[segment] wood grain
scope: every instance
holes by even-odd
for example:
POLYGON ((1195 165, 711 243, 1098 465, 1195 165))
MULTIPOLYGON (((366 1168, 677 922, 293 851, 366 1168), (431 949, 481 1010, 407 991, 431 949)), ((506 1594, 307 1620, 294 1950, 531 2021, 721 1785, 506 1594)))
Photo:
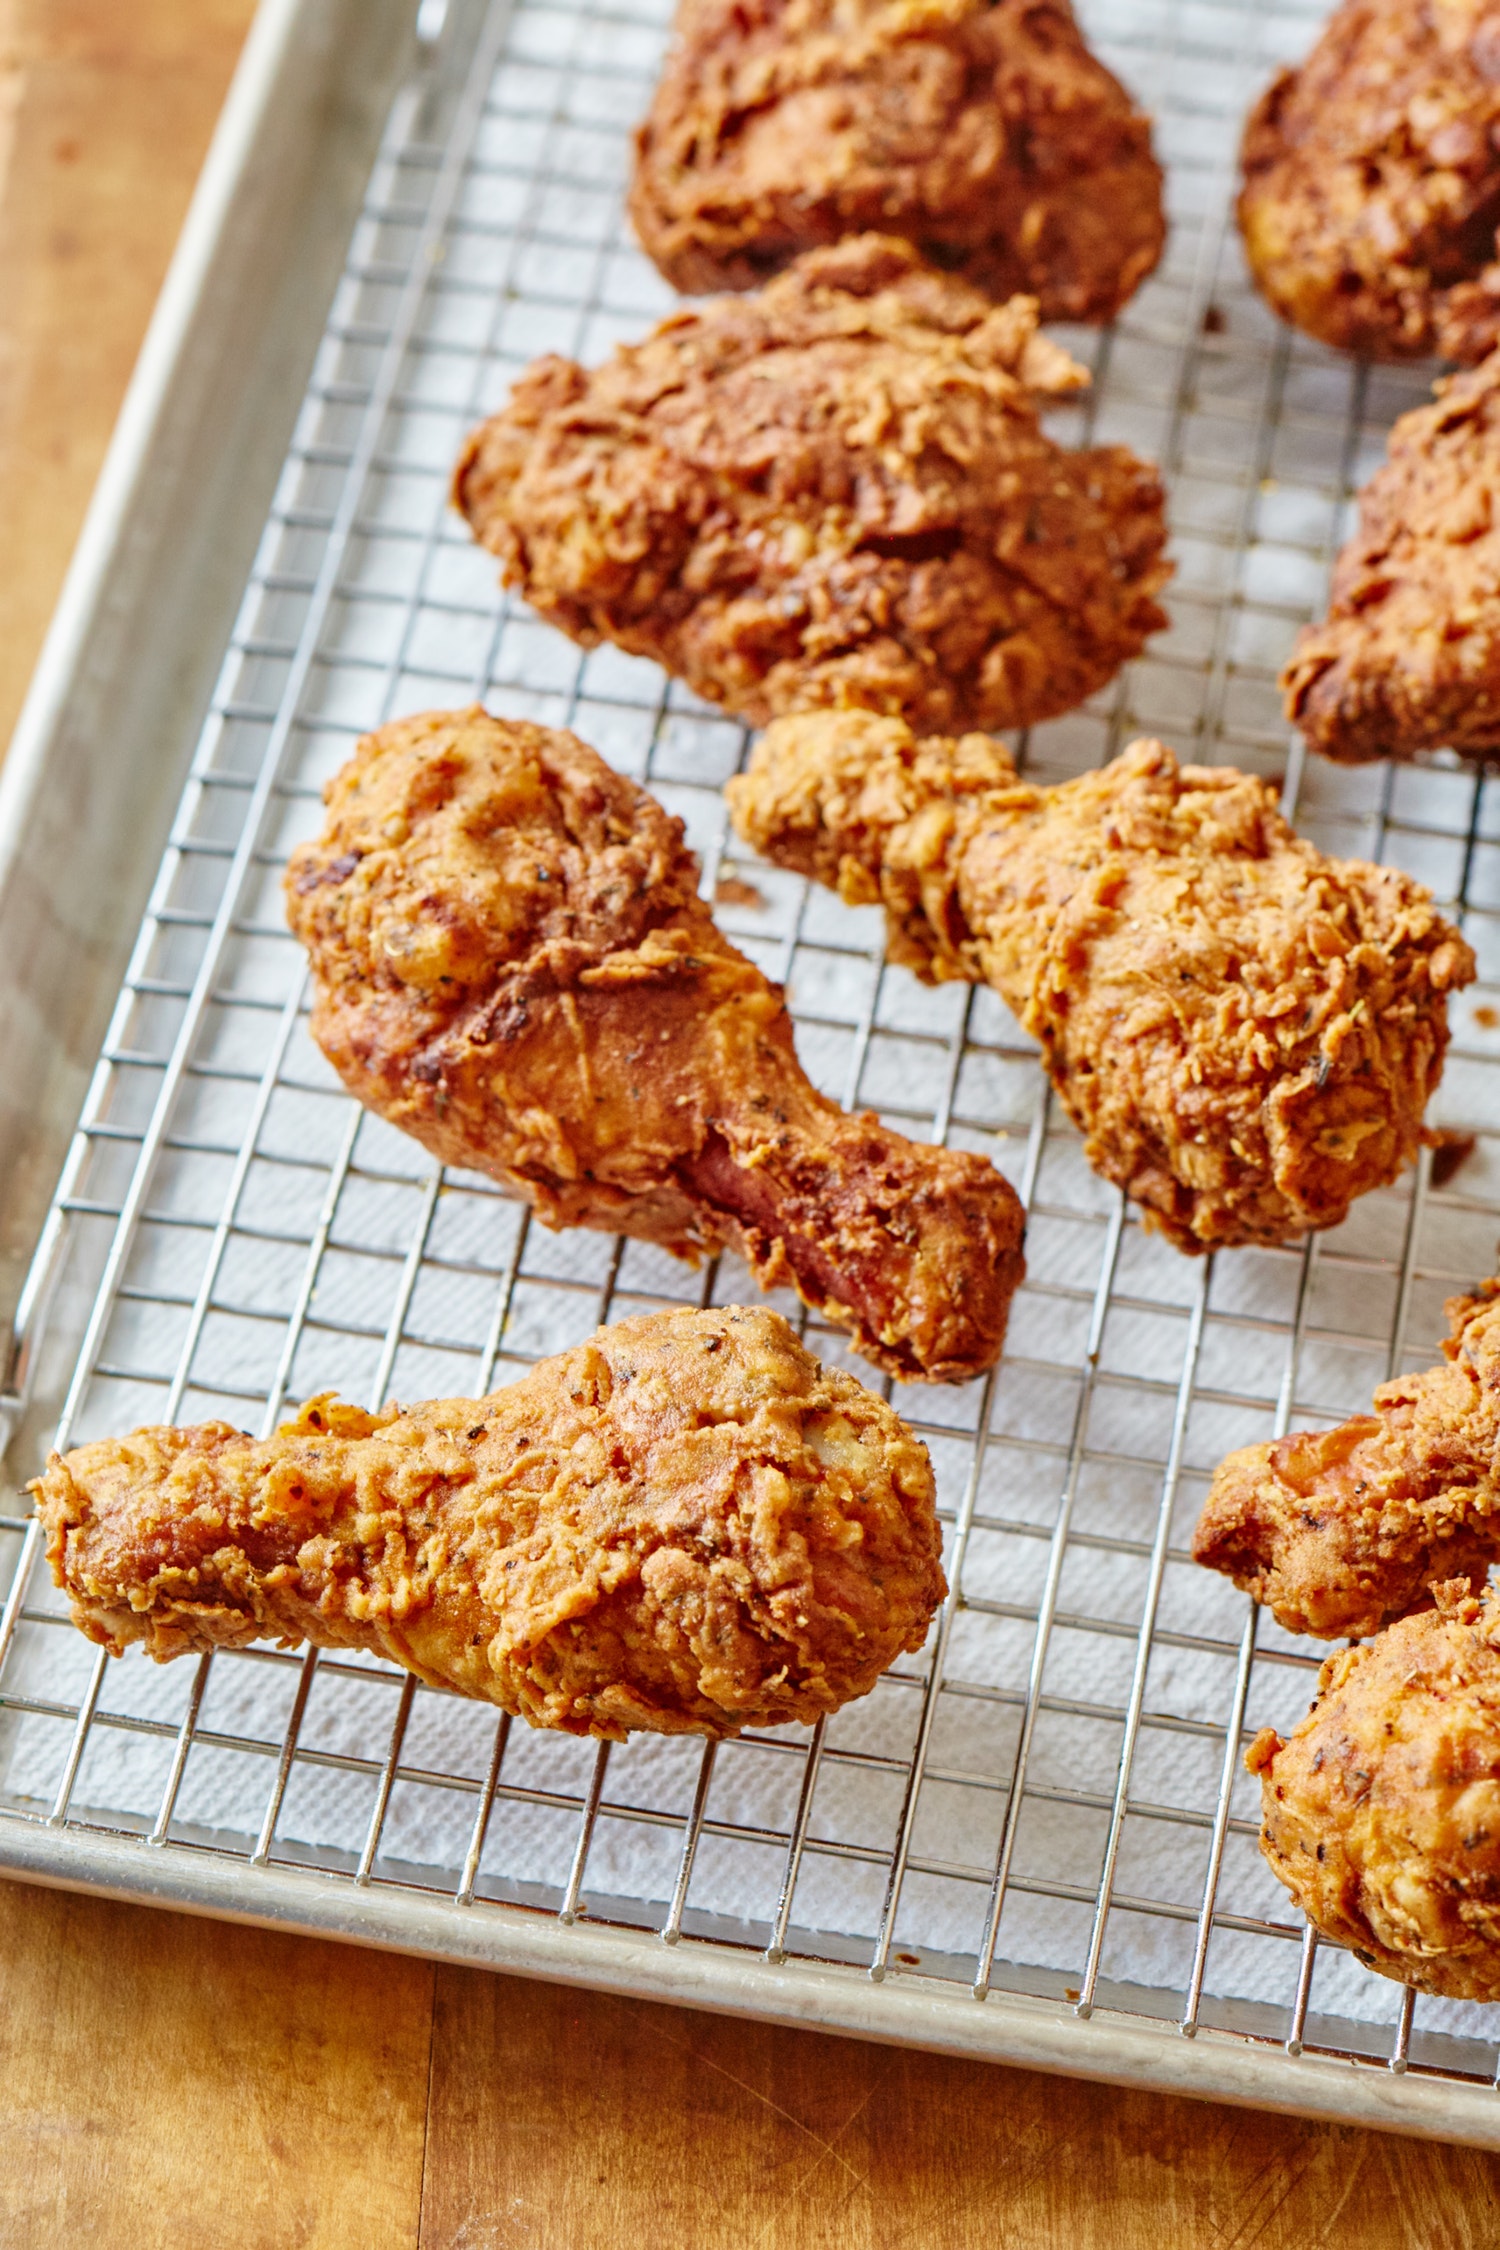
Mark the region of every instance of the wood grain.
MULTIPOLYGON (((1333 2250, 1488 2250, 1500 2237, 1500 2159, 687 2014, 0 1883, 0 2250, 71 2250, 94 2241, 162 2250, 482 2250, 959 2250, 1333 2250)), ((0 742, 7 738, 250 8, 250 0, 0 0, 0 742)))
POLYGON ((0 1955, 5 1961, 0 2043, 0 2242, 36 2250, 98 2242, 176 2250, 404 2250, 416 2244, 421 2191, 433 1971, 425 1964, 0 1882, 0 1955))
POLYGON ((0 553, 6 560, 0 641, 0 743, 8 742, 109 436, 253 7, 253 0, 0 0, 0 553))
POLYGON ((641 2242, 677 2250, 928 2250, 1250 2250, 1490 2250, 1500 2235, 1500 2158, 1008 2070, 439 1969, 420 2250, 614 2250, 641 2242))

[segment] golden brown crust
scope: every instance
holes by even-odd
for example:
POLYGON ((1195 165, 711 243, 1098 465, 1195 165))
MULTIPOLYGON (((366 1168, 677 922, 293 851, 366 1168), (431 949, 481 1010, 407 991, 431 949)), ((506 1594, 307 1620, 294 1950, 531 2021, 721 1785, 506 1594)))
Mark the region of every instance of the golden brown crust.
POLYGON ((1166 621, 1153 596, 1165 581, 1163 497, 1154 473, 1121 447, 1065 453, 1040 430, 1035 394, 1067 392, 1086 379, 1068 356, 1035 334, 1035 304, 1022 298, 998 308, 961 280, 923 268, 906 243, 868 235, 808 254, 761 291, 682 311, 592 373, 558 357, 539 361, 522 377, 505 409, 472 434, 456 470, 455 501, 532 607, 585 646, 604 640, 657 660, 706 698, 757 724, 786 709, 841 703, 914 714, 924 726, 1017 726, 1069 709, 1100 686, 1166 621))
POLYGON ((653 1314, 615 1324, 485 1400, 447 1400, 371 1415, 323 1396, 260 1443, 223 1424, 142 1430, 55 1456, 34 1486, 53 1571, 81 1630, 114 1653, 139 1640, 155 1658, 260 1639, 370 1650, 431 1683, 495 1703, 535 1725, 616 1738, 631 1730, 716 1734, 815 1718, 866 1692, 897 1653, 919 1649, 945 1588, 928 1455, 888 1406, 845 1373, 821 1367, 773 1311, 730 1308, 653 1314))
POLYGON ((1390 435, 1388 460, 1361 493, 1358 529, 1338 558, 1327 620, 1303 630, 1283 675, 1287 714, 1317 751, 1344 762, 1357 762, 1444 746, 1483 758, 1500 751, 1500 357, 1497 351, 1480 366, 1438 384, 1434 401, 1399 418, 1390 435))
POLYGON ((1451 1326, 1441 1366, 1385 1384, 1375 1392, 1373 1412, 1323 1432, 1299 1433, 1234 1452, 1219 1467, 1194 1536, 1194 1557, 1270 1606, 1284 1629, 1327 1637, 1362 1637, 1430 1602, 1434 1585, 1461 1577, 1482 1578, 1500 1550, 1500 1298, 1493 1283, 1478 1297, 1455 1297, 1446 1307, 1451 1326))
POLYGON ((1182 767, 1160 743, 1139 742, 1103 770, 1048 790, 1019 781, 1004 753, 980 737, 918 741, 904 722, 855 713, 810 713, 774 724, 728 793, 739 833, 771 858, 837 886, 848 901, 886 906, 891 956, 927 977, 990 982, 1042 1045, 1044 1066, 1085 1137, 1090 1163, 1140 1201, 1147 1219, 1185 1250, 1276 1240, 1341 1221, 1354 1197, 1392 1179, 1414 1157, 1447 1042, 1446 993, 1474 976, 1473 954, 1419 885, 1399 871, 1328 859, 1292 833, 1266 784, 1232 770, 1182 767))
POLYGON ((1344 0, 1304 65, 1278 74, 1254 108, 1245 133, 1239 218, 1252 273, 1279 314, 1326 343, 1377 359, 1411 359, 1433 354, 1472 363, 1500 342, 1500 268, 1495 263, 1500 204, 1500 7, 1495 0, 1344 0))
POLYGON ((1262 1781, 1262 1848, 1269 1865, 1316 1927, 1379 1973, 1451 1999, 1500 2000, 1500 1603, 1451 1584, 1437 1589, 1442 1608, 1393 1625, 1368 1644, 1330 1656, 1320 1673, 1318 1701, 1285 1743, 1269 1728, 1255 1739, 1245 1761, 1262 1781))
POLYGON ((402 720, 367 738, 328 788, 324 834, 292 855, 287 880, 288 919, 312 957, 315 1037, 351 1091, 446 1162, 490 1172, 523 1194, 546 1224, 629 1233, 691 1258, 725 1245, 740 1250, 764 1287, 787 1284, 849 1331, 856 1350, 904 1379, 965 1381, 999 1357, 1010 1298, 1022 1275, 1020 1203, 994 1166, 971 1154, 916 1144, 819 1096, 800 1069, 782 994, 719 933, 697 892, 698 868, 678 821, 575 737, 475 711, 402 720))
POLYGON ((828 0, 682 0, 673 44, 638 144, 629 210, 644 247, 673 285, 687 292, 752 288, 800 252, 871 228, 911 240, 926 257, 1000 300, 1022 292, 1038 298, 1043 320, 1109 320, 1157 264, 1165 237, 1160 170, 1151 152, 1150 122, 1085 43, 1066 0, 828 0))

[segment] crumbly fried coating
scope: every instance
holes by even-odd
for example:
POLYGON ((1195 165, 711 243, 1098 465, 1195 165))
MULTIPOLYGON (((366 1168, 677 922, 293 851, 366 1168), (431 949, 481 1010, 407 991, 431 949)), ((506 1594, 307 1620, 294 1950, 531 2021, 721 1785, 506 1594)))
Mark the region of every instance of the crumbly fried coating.
POLYGON ((53 1456, 35 1491, 54 1575, 81 1630, 114 1653, 139 1640, 154 1658, 265 1639, 372 1651, 435 1685, 497 1704, 535 1726, 619 1739, 632 1730, 720 1735, 815 1718, 866 1692, 899 1652, 919 1650, 945 1587, 929 1457, 893 1411, 848 1374, 820 1366, 781 1316, 765 1308, 668 1311, 618 1322, 484 1400, 452 1399, 371 1414, 323 1395, 268 1439, 256 1442, 225 1424, 148 1428, 53 1456))
POLYGON ((1253 1741, 1245 1762, 1262 1780, 1262 1849, 1270 1866, 1317 1929, 1381 1974, 1450 1999, 1500 2000, 1500 1602, 1474 1599, 1461 1584, 1436 1588, 1441 1607, 1392 1625, 1366 1645, 1332 1654, 1322 1667, 1315 1706, 1284 1743, 1269 1727, 1253 1741))
POLYGON ((1051 789, 1020 782, 1006 753, 983 736, 919 741, 902 722, 849 712, 805 714, 773 725, 728 793, 738 831, 769 858, 835 886, 848 902, 886 907, 889 955, 929 981, 958 978, 991 983, 1042 1047, 1042 1060, 1098 1171, 1138 1200, 1146 1220, 1186 1251, 1277 1240, 1342 1220, 1355 1196, 1390 1180, 1415 1155, 1447 1041, 1446 993, 1475 975, 1472 952, 1415 881, 1395 870, 1327 858, 1292 833, 1266 783, 1232 770, 1181 766, 1161 743, 1140 741, 1105 768, 1051 789))
POLYGON ((1474 362, 1500 341, 1500 266, 1495 263, 1500 204, 1500 4, 1495 0, 1344 0, 1303 66, 1278 73, 1252 112, 1244 135, 1239 220, 1251 269, 1266 298, 1284 318, 1324 342, 1374 359, 1399 360, 1433 355, 1474 362))
POLYGON ((1361 493, 1358 528, 1338 558, 1327 619, 1302 631, 1282 678, 1288 716, 1315 749, 1341 762, 1360 762, 1445 746, 1478 758, 1500 751, 1500 355, 1497 351, 1481 365, 1438 384, 1434 401, 1401 417, 1390 432, 1389 457, 1361 493))
POLYGON ((1493 1282, 1477 1297, 1453 1297, 1445 1307, 1451 1326, 1442 1365, 1386 1383, 1375 1392, 1373 1412, 1324 1431, 1301 1433, 1238 1450, 1220 1465, 1195 1532, 1193 1556, 1269 1606, 1284 1629, 1326 1637, 1363 1637, 1431 1602, 1433 1586, 1450 1579, 1484 1576, 1500 1550, 1500 1286, 1493 1282))
POLYGON ((471 436, 456 471, 455 502, 533 608, 584 646, 605 640, 658 661, 701 695, 756 724, 789 709, 842 703, 914 715, 924 725, 1019 726, 1068 709, 1104 684, 1166 619, 1153 598, 1165 577, 1163 495, 1154 473, 1122 447, 1064 452, 1039 427, 1036 394, 1065 394, 1087 380, 1067 355, 1035 334, 1035 303, 1020 298, 998 308, 960 279, 923 268, 907 243, 869 235, 808 254, 759 292, 679 312, 593 373, 551 356, 524 374, 506 407, 471 436))
POLYGON ((402 720, 367 738, 328 787, 325 831, 293 854, 287 874, 288 919, 312 957, 315 1038, 351 1091, 446 1162, 488 1172, 520 1192, 549 1226, 589 1226, 650 1240, 690 1259, 727 1245, 739 1249, 764 1287, 788 1284, 849 1332, 856 1349, 902 1379, 965 1381, 999 1358, 1010 1298, 1023 1273, 1021 1205, 1000 1173, 977 1155, 908 1142, 871 1115, 851 1116, 815 1091, 800 1068, 782 992, 720 935, 697 892, 698 868, 678 821, 574 736, 473 711, 402 720))
POLYGON ((1107 321, 1158 263, 1165 237, 1161 172, 1151 152, 1150 122, 1085 42, 1067 0, 684 0, 651 111, 639 132, 629 210, 642 244, 673 286, 688 292, 753 287, 800 252, 871 228, 911 240, 926 257, 1000 300, 1022 292, 1038 298, 1043 320, 1107 321))

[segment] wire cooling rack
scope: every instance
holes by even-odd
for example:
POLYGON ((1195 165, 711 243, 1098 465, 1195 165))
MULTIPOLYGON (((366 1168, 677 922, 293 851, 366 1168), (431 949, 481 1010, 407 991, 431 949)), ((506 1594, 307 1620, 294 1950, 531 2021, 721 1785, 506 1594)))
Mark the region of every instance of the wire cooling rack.
MULTIPOLYGON (((723 927, 789 990, 804 1064, 830 1095, 994 1159, 1027 1201, 1029 1269, 1001 1370, 966 1389, 893 1394, 934 1454, 954 1593, 925 1650, 831 1722, 713 1745, 639 1740, 615 1749, 532 1733, 369 1661, 258 1648, 161 1668, 97 1655, 65 1621, 17 1498, 0 1527, 16 1566, 0 1630, 0 1862, 111 1882, 249 1912, 252 1875, 300 1868, 370 1902, 369 1934, 397 1943, 397 1906, 427 1902, 426 1947, 471 1957, 522 1908, 560 1950, 591 1926, 678 1939, 685 1993, 694 1946, 761 1958, 740 2005, 779 2012, 799 1960, 903 1980, 913 2006, 894 2034, 928 2038, 921 1993, 989 1995, 992 2051, 1008 2052, 1006 1994, 1072 2017, 1154 2024, 1482 2085, 1500 2060, 1493 2014, 1408 1996, 1308 1936, 1259 1859, 1243 1741, 1306 1708, 1317 1658, 1188 1561, 1185 1542, 1213 1465, 1228 1447, 1359 1409, 1386 1374, 1434 1357, 1444 1295, 1500 1263, 1500 1018, 1489 982, 1461 1002, 1438 1114, 1450 1146, 1309 1243, 1192 1262, 1158 1242, 1086 1167, 1025 1040, 992 993, 925 989, 882 963, 879 921, 748 859, 726 832, 720 786, 744 755, 744 734, 640 661, 576 648, 506 598, 445 500, 459 440, 539 351, 597 359, 671 302, 622 223, 629 129, 646 107, 666 32, 663 0, 523 0, 483 19, 461 101, 439 138, 415 82, 396 103, 204 733, 21 1312, 24 1353, 82 1331, 59 1444, 155 1420, 223 1416, 257 1431, 324 1386, 365 1402, 484 1391, 625 1312, 755 1294, 730 1258, 695 1273, 641 1244, 545 1232, 483 1179, 446 1171, 346 1099, 307 1038, 304 962, 281 917, 280 869, 358 734, 391 716, 483 698, 497 712, 571 726, 685 817, 723 927)), ((1174 623, 1104 696, 1016 745, 1030 772, 1060 779, 1155 731, 1183 752, 1281 776, 1302 828, 1325 846, 1406 865, 1451 905, 1494 980, 1500 931, 1500 803, 1488 778, 1445 762, 1341 774, 1288 743, 1274 678, 1297 624, 1319 608, 1353 491, 1426 377, 1354 368, 1277 326, 1247 286, 1230 217, 1237 124, 1272 65, 1310 42, 1321 0, 1096 0, 1082 11, 1102 52, 1153 108, 1173 228, 1165 264, 1110 333, 1068 333, 1095 383, 1055 424, 1066 441, 1124 440, 1163 463, 1172 498, 1174 623)), ((843 1340, 785 1300, 818 1351, 841 1360, 843 1340)))

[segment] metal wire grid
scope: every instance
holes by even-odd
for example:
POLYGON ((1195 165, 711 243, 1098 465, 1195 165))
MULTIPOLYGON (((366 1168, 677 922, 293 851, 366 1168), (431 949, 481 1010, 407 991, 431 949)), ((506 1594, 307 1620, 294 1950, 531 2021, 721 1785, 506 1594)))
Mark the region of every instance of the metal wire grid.
MULTIPOLYGON (((751 1287, 730 1259, 695 1275, 643 1245, 545 1233, 482 1179, 445 1172, 344 1099, 306 1037, 303 965, 280 916, 279 869, 357 733, 394 713, 481 696, 503 712, 572 725, 685 815, 726 928, 790 990, 804 1063, 829 1093, 999 1162, 1028 1203, 1030 1272, 998 1375, 959 1392, 897 1394, 935 1456, 954 1592, 926 1652, 827 1725, 712 1744, 587 1745, 534 1735, 374 1663, 256 1649, 162 1670, 93 1655, 44 1589, 23 1512, 4 1519, 21 1549, 0 1631, 1 1819, 139 1835, 161 1849, 316 1865, 349 1881, 446 1892, 457 1914, 493 1898, 762 1947, 1054 1997, 1471 2076, 1493 2075, 1498 2053, 1484 2018, 1399 1994, 1305 1936, 1261 1865, 1239 1751, 1249 1728, 1300 1714, 1317 1659, 1188 1563, 1184 1540, 1212 1465, 1231 1444, 1359 1407, 1387 1371, 1431 1358, 1441 1295, 1486 1271, 1500 1172, 1486 1136, 1447 1186, 1429 1166, 1308 1245, 1191 1263, 1153 1240, 1085 1168, 1023 1037, 990 993, 927 992, 881 964, 878 923, 734 853, 717 789, 744 751, 742 733, 632 659, 578 652, 496 591, 442 497, 459 436, 539 349, 596 357, 668 302, 621 230, 626 131, 646 102, 663 35, 662 8, 539 0, 490 14, 452 128, 434 141, 418 86, 398 102, 200 748, 22 1311, 32 1349, 54 1293, 91 1299, 59 1443, 150 1420, 221 1413, 272 1428, 287 1402, 329 1385, 366 1400, 485 1390, 608 1318, 663 1301, 736 1301, 751 1287)), ((1273 59, 1307 40, 1319 6, 1102 0, 1087 12, 1103 52, 1150 96, 1172 182, 1175 230, 1167 265, 1110 335, 1076 339, 1096 384, 1061 432, 1131 441, 1163 461, 1172 491, 1178 572, 1171 630, 1096 704, 1017 746, 1045 777, 1081 770, 1142 729, 1264 771, 1288 770, 1274 677, 1293 627, 1318 605, 1351 492, 1422 381, 1352 371, 1275 327, 1246 287, 1227 218, 1234 127, 1273 59)), ((1500 898, 1500 809, 1487 778, 1441 767, 1342 775, 1291 763, 1287 792, 1320 842, 1408 864, 1453 903, 1490 974, 1500 898)), ((1442 1114, 1471 1128, 1497 1115, 1495 1022, 1482 988, 1460 1023, 1442 1114)), ((787 1302, 827 1358, 843 1343, 787 1302)))

